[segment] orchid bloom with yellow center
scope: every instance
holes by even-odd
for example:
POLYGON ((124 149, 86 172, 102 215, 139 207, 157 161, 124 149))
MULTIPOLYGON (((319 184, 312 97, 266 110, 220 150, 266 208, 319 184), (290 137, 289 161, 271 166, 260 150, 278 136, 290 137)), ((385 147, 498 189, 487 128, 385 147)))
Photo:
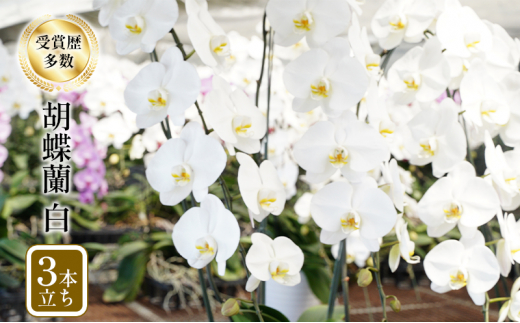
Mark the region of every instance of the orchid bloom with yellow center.
POLYGON ((314 23, 314 21, 311 13, 306 11, 300 15, 293 19, 295 33, 304 33, 311 30, 312 27, 314 23))
POLYGON ((469 236, 473 235, 478 229, 478 227, 490 221, 495 215, 500 205, 500 200, 493 186, 485 179, 476 176, 475 168, 468 161, 463 161, 458 164, 449 172, 447 176, 439 179, 428 189, 417 205, 417 214, 423 223, 428 226, 427 232, 430 237, 441 237, 457 226, 464 235, 469 236))
POLYGON ((237 153, 236 156, 240 166, 238 172, 238 184, 243 199, 249 211, 253 225, 255 220, 260 222, 270 214, 278 215, 283 211, 286 200, 286 191, 282 181, 276 169, 271 161, 265 160, 258 166, 251 157, 243 153, 237 153))
POLYGON ((311 89, 311 97, 316 100, 320 100, 329 97, 329 93, 331 89, 330 83, 328 79, 324 78, 321 78, 316 84, 312 84, 310 85, 311 89))
POLYGON ((463 209, 461 204, 457 202, 452 202, 445 206, 443 210, 445 214, 446 222, 450 223, 455 222, 457 222, 461 217, 463 213, 463 209))
POLYGON ((176 184, 180 186, 183 186, 187 184, 191 181, 192 171, 190 166, 186 164, 182 164, 174 167, 173 168, 171 174, 176 184))
POLYGON ((214 258, 217 262, 219 275, 224 275, 226 266, 226 260, 230 258, 234 253, 238 245, 240 237, 240 229, 237 221, 233 214, 225 208, 221 200, 213 195, 210 194, 201 202, 200 207, 193 207, 186 211, 174 226, 172 236, 174 245, 178 252, 183 258, 187 259, 190 266, 199 269, 203 268, 210 263, 214 258))
POLYGON ((431 282, 431 289, 435 292, 440 293, 444 293, 466 287, 469 295, 476 305, 483 305, 486 301, 486 293, 493 288, 498 281, 500 276, 500 269, 498 261, 494 254, 485 244, 485 240, 483 235, 479 230, 471 236, 462 236, 461 241, 453 240, 445 240, 434 247, 426 256, 424 260, 424 267, 426 274, 431 282), (485 265, 485 275, 482 274, 485 265))
POLYGON ((110 1, 101 1, 105 4, 101 8, 103 12, 103 17, 100 16, 100 22, 105 25, 108 23, 110 34, 116 42, 116 52, 120 55, 126 55, 138 49, 150 54, 156 46, 156 43, 168 33, 176 22, 179 14, 177 2, 166 0, 126 0, 124 1, 112 0, 110 1), (114 2, 119 3, 118 5, 114 6, 114 2), (111 9, 107 7, 113 6, 115 7, 111 9))
POLYGON ((247 268, 251 274, 246 285, 246 290, 250 292, 254 291, 258 286, 261 281, 267 281, 271 279, 280 284, 288 286, 293 286, 299 283, 301 279, 300 272, 303 265, 304 256, 302 250, 292 241, 286 237, 278 237, 273 240, 263 233, 254 233, 251 237, 252 244, 245 258, 247 268))
POLYGON ((345 148, 341 147, 336 147, 333 152, 329 156, 329 162, 336 168, 340 168, 344 166, 344 165, 348 163, 348 156, 349 156, 348 152, 345 148))

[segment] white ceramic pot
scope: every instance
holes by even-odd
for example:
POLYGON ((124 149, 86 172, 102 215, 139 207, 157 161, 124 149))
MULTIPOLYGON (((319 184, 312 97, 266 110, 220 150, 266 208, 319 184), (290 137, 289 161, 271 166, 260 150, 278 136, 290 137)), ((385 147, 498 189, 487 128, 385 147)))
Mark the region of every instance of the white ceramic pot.
POLYGON ((302 272, 301 275, 301 281, 298 285, 290 287, 279 284, 272 279, 266 282, 266 305, 279 311, 285 315, 289 320, 294 322, 297 321, 301 314, 308 308, 320 304, 319 300, 312 292, 305 276, 302 272))

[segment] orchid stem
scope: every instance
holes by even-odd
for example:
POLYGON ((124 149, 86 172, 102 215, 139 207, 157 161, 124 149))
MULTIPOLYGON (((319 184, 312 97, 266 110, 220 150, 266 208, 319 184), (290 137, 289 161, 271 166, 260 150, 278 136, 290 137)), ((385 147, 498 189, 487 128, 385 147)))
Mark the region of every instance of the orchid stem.
POLYGON ((395 48, 386 52, 385 56, 380 68, 383 72, 383 74, 386 70, 386 66, 388 65, 390 58, 393 53, 395 49, 395 48))
POLYGON ((345 253, 345 244, 341 240, 338 255, 338 256, 335 262, 334 267, 333 276, 330 289, 328 304, 327 321, 331 321, 334 310, 335 303, 337 294, 338 288, 342 274, 343 263, 341 263, 342 257, 345 263, 344 257, 345 253))
POLYGON ((379 267, 380 268, 379 256, 379 252, 373 252, 372 255, 373 262, 375 267, 377 267, 378 271, 378 272, 374 273, 374 274, 376 278, 377 287, 379 292, 381 303, 383 315, 383 321, 387 323, 386 301, 386 297, 382 286, 379 267))
MULTIPOLYGON (((262 305, 266 304, 265 303, 265 296, 266 290, 265 285, 265 281, 261 281, 259 286, 258 289, 258 303, 262 305)), ((267 228, 267 219, 269 218, 266 217, 261 221, 258 232, 266 234, 265 233, 267 228)))
POLYGON ((490 246, 495 244, 499 242, 499 240, 492 240, 494 241, 489 241, 485 243, 486 246, 490 246))
MULTIPOLYGON (((194 50, 188 55, 187 56, 182 43, 178 37, 178 36, 173 28, 170 31, 173 37, 174 41, 181 52, 185 61, 191 57, 194 53, 195 52, 194 50)), ((197 109, 199 115, 202 121, 206 135, 210 132, 209 131, 199 105, 197 101, 194 102, 194 103, 197 109)))
POLYGON ((191 52, 186 55, 185 60, 187 60, 191 57, 196 53, 195 49, 194 48, 191 52))
POLYGON ((268 65, 268 69, 267 92, 267 103, 266 124, 265 145, 264 156, 264 160, 268 160, 268 149, 269 127, 270 112, 271 90, 271 84, 272 76, 273 62, 274 40, 274 32, 271 27, 269 30, 269 46, 268 65))
POLYGON ((263 77, 264 70, 265 64, 266 53, 267 45, 266 36, 267 38, 267 32, 265 28, 266 24, 266 13, 264 13, 262 27, 262 32, 264 45, 263 50, 263 54, 260 73, 259 77, 257 81, 257 86, 256 93, 255 104, 258 108, 259 101, 260 89, 263 77))
POLYGON ((342 270, 341 280, 342 282, 343 291, 343 295, 344 311, 345 317, 344 321, 346 322, 350 322, 350 318, 349 297, 349 288, 348 283, 349 285, 348 276, 348 267, 346 261, 346 255, 347 239, 345 239, 341 242, 344 246, 344 251, 341 255, 340 265, 341 264, 342 264, 342 268, 345 271, 342 270))
POLYGON ((408 264, 407 269, 408 272, 412 282, 413 287, 415 292, 416 298, 417 301, 421 301, 421 298, 420 293, 418 289, 418 285, 416 277, 413 269, 413 265, 412 264, 408 264))
POLYGON ((367 287, 363 287, 363 289, 366 305, 369 317, 369 321, 371 322, 375 321, 374 320, 371 308, 371 303, 369 295, 368 288, 367 287))
POLYGON ((205 307, 209 322, 214 322, 213 314, 212 311, 207 292, 207 290, 202 269, 198 269, 199 279, 203 296, 204 307, 205 307))
POLYGON ((187 58, 186 51, 185 53, 184 47, 182 43, 178 37, 178 36, 173 28, 170 31, 171 35, 172 34, 174 41, 181 52, 183 56, 184 60, 188 59, 187 58))
POLYGON ((255 298, 255 292, 254 290, 251 294, 251 296, 255 310, 256 313, 258 317, 259 321, 260 322, 264 322, 264 320, 261 312, 259 306, 258 302, 255 298))
POLYGON ((509 301, 512 298, 508 297, 501 297, 497 298, 489 299, 489 303, 491 304, 492 303, 509 301))
POLYGON ((223 300, 213 278, 213 276, 211 272, 211 266, 209 263, 206 267, 206 271, 207 273, 208 279, 210 286, 213 291, 215 295, 215 297, 219 303, 223 303, 223 300))
POLYGON ((489 322, 489 306, 490 302, 488 294, 486 292, 485 296, 486 300, 484 305, 483 306, 483 310, 482 310, 484 317, 485 322, 489 322))
POLYGON ((399 242, 397 239, 396 241, 385 243, 380 246, 380 249, 387 247, 389 247, 399 243, 399 242))

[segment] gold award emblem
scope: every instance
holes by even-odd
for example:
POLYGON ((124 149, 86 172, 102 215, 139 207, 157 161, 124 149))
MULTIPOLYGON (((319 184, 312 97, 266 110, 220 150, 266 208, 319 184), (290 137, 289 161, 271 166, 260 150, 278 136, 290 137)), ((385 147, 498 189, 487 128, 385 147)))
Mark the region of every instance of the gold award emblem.
POLYGON ((87 23, 77 16, 68 14, 65 19, 51 19, 51 15, 42 16, 31 23, 22 34, 19 46, 19 59, 22 70, 31 82, 45 91, 63 90, 67 92, 76 89, 87 81, 93 73, 97 64, 99 56, 99 47, 94 33, 87 23))

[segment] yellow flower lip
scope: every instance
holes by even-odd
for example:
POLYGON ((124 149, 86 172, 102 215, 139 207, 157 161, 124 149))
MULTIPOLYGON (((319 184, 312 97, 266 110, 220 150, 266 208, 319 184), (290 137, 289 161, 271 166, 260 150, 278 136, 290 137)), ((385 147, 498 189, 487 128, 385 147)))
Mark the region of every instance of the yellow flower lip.
POLYGON ((443 208, 443 213, 444 211, 446 221, 450 223, 457 222, 461 217, 463 213, 463 208, 461 204, 457 202, 453 201, 455 202, 452 202, 448 205, 443 208))
POLYGON ((142 32, 142 28, 136 24, 132 26, 133 25, 126 25, 124 26, 133 34, 140 34, 142 32))
POLYGON ((329 162, 336 168, 341 168, 348 163, 348 159, 349 155, 347 150, 342 147, 338 147, 334 149, 334 151, 330 154, 329 155, 329 162))
POLYGON ((303 12, 300 16, 294 19, 293 20, 294 28, 296 33, 304 33, 311 30, 313 25, 314 21, 311 14, 308 12, 303 12))
POLYGON ((195 247, 201 254, 206 255, 204 254, 213 255, 214 253, 214 248, 210 247, 207 241, 204 246, 196 245, 195 247))

